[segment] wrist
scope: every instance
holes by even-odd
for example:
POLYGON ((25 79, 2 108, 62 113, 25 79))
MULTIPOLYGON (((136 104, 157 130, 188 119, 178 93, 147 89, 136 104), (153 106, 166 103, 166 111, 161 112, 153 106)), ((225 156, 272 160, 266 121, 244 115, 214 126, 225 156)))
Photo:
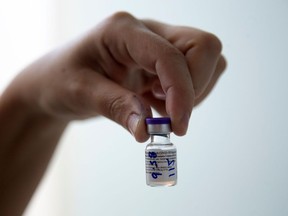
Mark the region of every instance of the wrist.
MULTIPOLYGON (((0 122, 7 122, 13 124, 19 122, 19 127, 22 122, 30 121, 29 119, 39 118, 40 119, 46 119, 55 125, 67 125, 70 120, 58 118, 46 112, 42 109, 34 102, 29 98, 25 97, 25 93, 22 92, 20 88, 14 88, 12 83, 0 97, 0 122)), ((1 125, 4 126, 6 125, 1 125)))

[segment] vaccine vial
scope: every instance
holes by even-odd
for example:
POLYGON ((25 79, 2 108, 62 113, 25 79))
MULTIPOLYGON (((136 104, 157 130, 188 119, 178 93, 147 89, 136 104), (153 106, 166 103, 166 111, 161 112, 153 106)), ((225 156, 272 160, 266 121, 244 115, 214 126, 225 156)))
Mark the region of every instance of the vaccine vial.
POLYGON ((171 126, 171 122, 170 118, 146 118, 147 131, 151 137, 151 143, 148 144, 145 150, 146 176, 146 181, 147 185, 155 187, 158 186, 172 186, 176 185, 177 181, 177 165, 176 148, 170 141, 171 126))

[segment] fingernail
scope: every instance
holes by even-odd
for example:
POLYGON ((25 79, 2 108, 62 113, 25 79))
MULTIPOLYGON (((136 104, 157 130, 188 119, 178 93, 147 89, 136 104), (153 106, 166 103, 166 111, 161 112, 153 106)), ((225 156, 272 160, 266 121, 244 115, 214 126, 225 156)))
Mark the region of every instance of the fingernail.
POLYGON ((138 114, 133 113, 129 115, 128 120, 128 129, 133 136, 135 136, 136 130, 141 118, 140 117, 138 114))
POLYGON ((163 90, 161 86, 162 85, 154 85, 152 89, 153 94, 157 99, 164 100, 166 99, 166 95, 163 90))

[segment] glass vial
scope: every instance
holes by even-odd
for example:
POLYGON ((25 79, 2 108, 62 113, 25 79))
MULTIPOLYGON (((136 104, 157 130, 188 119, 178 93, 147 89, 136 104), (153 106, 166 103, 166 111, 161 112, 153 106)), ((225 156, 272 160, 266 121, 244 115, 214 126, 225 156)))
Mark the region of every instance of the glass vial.
POLYGON ((176 185, 177 181, 177 165, 176 148, 170 141, 171 126, 171 122, 170 118, 146 118, 147 130, 151 136, 151 143, 148 144, 145 150, 146 176, 146 181, 147 185, 152 186, 172 186, 176 185))

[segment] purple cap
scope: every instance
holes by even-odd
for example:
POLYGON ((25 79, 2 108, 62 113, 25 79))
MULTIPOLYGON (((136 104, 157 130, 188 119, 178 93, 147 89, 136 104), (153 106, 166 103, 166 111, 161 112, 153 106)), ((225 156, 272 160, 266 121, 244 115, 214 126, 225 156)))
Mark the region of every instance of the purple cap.
POLYGON ((171 119, 168 117, 160 117, 156 118, 146 118, 146 124, 171 124, 171 119))
POLYGON ((148 133, 151 134, 166 134, 172 132, 171 127, 171 119, 168 117, 163 117, 159 118, 146 118, 147 130, 148 133))

